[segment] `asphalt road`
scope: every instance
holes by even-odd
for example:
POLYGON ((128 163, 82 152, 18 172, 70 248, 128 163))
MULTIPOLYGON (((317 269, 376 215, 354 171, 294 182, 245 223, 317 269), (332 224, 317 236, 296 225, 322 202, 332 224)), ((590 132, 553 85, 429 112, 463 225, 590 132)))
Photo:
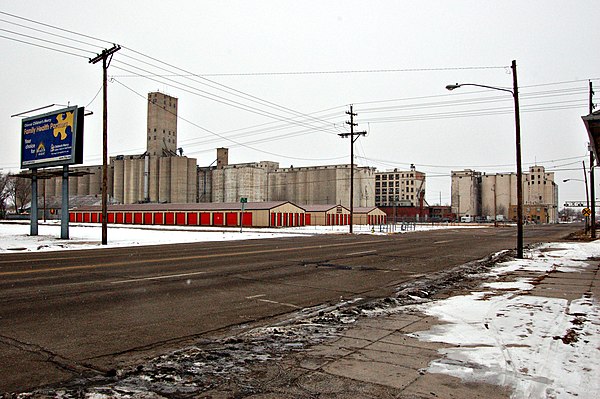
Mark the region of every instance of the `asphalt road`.
MULTIPOLYGON (((501 250, 515 247, 515 228, 485 228, 481 229, 455 229, 399 235, 330 235, 258 240, 36 253, 0 254, 0 392, 22 391, 67 380, 75 376, 101 374, 161 352, 258 322, 302 308, 347 298, 383 297, 392 294, 396 285, 422 274, 456 266, 501 250)), ((526 226, 525 243, 560 240, 580 226, 568 225, 526 226)))

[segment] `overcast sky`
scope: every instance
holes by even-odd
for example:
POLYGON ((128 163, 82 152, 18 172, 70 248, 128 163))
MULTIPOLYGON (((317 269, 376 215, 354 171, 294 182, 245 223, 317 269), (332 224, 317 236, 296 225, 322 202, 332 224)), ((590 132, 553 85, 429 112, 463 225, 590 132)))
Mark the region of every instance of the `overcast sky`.
POLYGON ((217 147, 230 147, 230 162, 277 161, 282 167, 349 163, 349 141, 336 134, 347 131, 348 105, 353 103, 359 130, 369 133, 355 142, 356 163, 381 169, 408 169, 411 163, 427 174, 427 199, 430 204, 450 203, 450 171, 468 168, 490 173, 515 171, 515 138, 513 105, 510 93, 464 87, 451 92, 444 89, 448 83, 473 83, 512 88, 511 61, 516 59, 521 99, 522 149, 524 170, 537 163, 555 172, 561 206, 564 201, 586 199, 582 181, 561 182, 564 178, 583 179, 582 160, 587 160, 587 135, 580 116, 588 114, 588 79, 600 90, 600 52, 596 49, 600 31, 600 2, 583 0, 571 2, 550 0, 540 1, 283 1, 59 1, 45 2, 3 0, 0 6, 0 80, 2 91, 0 98, 0 166, 3 172, 20 170, 20 119, 11 115, 50 104, 80 105, 95 113, 85 119, 84 164, 100 164, 102 123, 101 66, 89 64, 88 58, 115 43, 124 47, 116 53, 109 69, 109 155, 142 153, 145 149, 147 93, 158 90, 179 98, 178 142, 187 156, 197 158, 199 166, 207 166, 215 160, 217 147))

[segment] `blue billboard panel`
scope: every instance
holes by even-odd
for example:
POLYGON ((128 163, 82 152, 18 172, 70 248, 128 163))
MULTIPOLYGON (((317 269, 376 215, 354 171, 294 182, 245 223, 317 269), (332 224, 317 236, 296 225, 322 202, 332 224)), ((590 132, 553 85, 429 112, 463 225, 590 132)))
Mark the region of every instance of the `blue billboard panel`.
POLYGON ((83 109, 75 106, 41 115, 23 119, 22 124, 21 168, 34 168, 82 163, 83 133, 83 109))

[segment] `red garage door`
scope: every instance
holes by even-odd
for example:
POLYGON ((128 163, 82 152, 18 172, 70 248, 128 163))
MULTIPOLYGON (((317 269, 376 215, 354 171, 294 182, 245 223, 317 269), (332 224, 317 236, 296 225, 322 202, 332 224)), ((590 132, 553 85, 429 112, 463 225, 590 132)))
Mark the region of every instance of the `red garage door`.
POLYGON ((252 213, 248 212, 244 212, 242 218, 242 222, 243 226, 246 226, 251 227, 253 222, 252 213))
POLYGON ((186 216, 185 212, 177 212, 176 215, 176 224, 179 225, 185 225, 186 221, 186 216))
POLYGON ((154 215, 150 212, 145 212, 143 215, 144 220, 144 224, 150 225, 154 223, 153 216, 154 215))
POLYGON ((201 213, 200 216, 200 224, 203 225, 210 225, 210 213, 201 213))
POLYGON ((174 225, 175 223, 175 216, 174 212, 166 212, 165 215, 165 224, 170 225, 174 225))
POLYGON ((229 226, 237 226, 238 224, 238 214, 233 212, 230 212, 226 214, 226 225, 229 226))
POLYGON ((141 212, 138 212, 134 213, 134 223, 137 224, 142 224, 143 222, 143 214, 141 212))
POLYGON ((223 226, 224 224, 224 214, 220 212, 215 212, 217 213, 213 213, 213 225, 218 226, 223 226))
POLYGON ((198 223, 198 214, 195 212, 191 212, 187 213, 187 224, 190 225, 197 225, 198 223))

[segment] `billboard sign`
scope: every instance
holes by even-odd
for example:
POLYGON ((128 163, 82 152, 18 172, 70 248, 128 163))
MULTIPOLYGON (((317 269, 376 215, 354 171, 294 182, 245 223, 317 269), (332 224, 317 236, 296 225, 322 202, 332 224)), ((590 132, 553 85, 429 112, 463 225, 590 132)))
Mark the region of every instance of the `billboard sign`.
POLYGON ((21 168, 35 168, 64 165, 79 164, 83 163, 83 129, 84 109, 75 106, 44 114, 23 119, 21 133, 21 168))

